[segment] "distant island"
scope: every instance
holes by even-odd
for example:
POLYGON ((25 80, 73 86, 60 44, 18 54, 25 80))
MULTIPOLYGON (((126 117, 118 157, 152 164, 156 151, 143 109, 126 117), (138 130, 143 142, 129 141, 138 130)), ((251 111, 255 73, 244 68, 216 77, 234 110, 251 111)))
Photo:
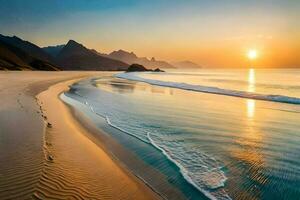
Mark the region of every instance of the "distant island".
POLYGON ((146 71, 155 72, 165 72, 165 71, 158 68, 154 69, 155 70, 151 69, 148 69, 143 66, 144 65, 137 64, 133 64, 131 65, 130 65, 126 71, 127 72, 148 72, 146 71))
POLYGON ((176 68, 183 69, 181 68, 190 69, 199 69, 203 67, 193 62, 189 61, 185 60, 187 61, 174 62, 172 63, 174 67, 175 66, 176 68))

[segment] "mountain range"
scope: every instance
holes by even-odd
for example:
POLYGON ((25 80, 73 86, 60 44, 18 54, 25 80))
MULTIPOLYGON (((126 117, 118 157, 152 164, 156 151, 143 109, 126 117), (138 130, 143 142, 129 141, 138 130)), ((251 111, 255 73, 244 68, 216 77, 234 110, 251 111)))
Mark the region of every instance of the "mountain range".
POLYGON ((5 36, 0 34, 0 70, 45 70, 49 71, 58 70, 101 70, 105 71, 120 70, 127 70, 130 64, 139 64, 151 69, 160 68, 177 68, 175 67, 184 68, 196 68, 201 67, 196 64, 189 61, 185 61, 171 64, 165 61, 157 60, 153 57, 149 59, 145 57, 138 57, 135 53, 122 50, 114 51, 108 54, 100 53, 93 49, 89 49, 81 44, 73 40, 69 40, 67 44, 44 47, 42 48, 28 41, 23 40, 15 36, 5 36))
POLYGON ((139 57, 135 54, 133 52, 129 52, 122 50, 117 50, 119 51, 114 51, 107 55, 106 56, 110 58, 120 60, 129 64, 135 64, 133 63, 139 64, 151 69, 158 68, 175 68, 174 66, 169 63, 165 61, 156 60, 153 56, 151 59, 149 59, 145 57, 139 57))
POLYGON ((129 66, 127 63, 117 60, 109 58, 102 56, 87 48, 73 40, 69 40, 69 42, 65 45, 61 45, 54 47, 47 47, 42 49, 52 55, 62 70, 110 70, 108 71, 115 70, 126 70, 129 66))
POLYGON ((107 71, 116 70, 126 70, 129 65, 121 61, 109 58, 108 57, 99 55, 93 51, 74 41, 75 40, 71 40, 65 45, 60 45, 52 47, 41 48, 33 43, 23 40, 15 36, 11 37, 2 35, 0 33, 0 70, 45 70, 49 71, 66 70, 103 70, 107 71))
POLYGON ((3 70, 42 70, 55 71, 60 69, 54 63, 51 57, 39 47, 29 42, 21 40, 21 39, 15 36, 11 37, 4 36, 0 34, 0 69, 3 70))

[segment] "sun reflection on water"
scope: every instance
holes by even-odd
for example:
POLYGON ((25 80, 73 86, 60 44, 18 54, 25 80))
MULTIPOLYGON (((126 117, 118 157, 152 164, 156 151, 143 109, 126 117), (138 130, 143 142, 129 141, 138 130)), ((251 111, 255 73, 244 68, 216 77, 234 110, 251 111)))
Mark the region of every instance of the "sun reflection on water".
POLYGON ((255 100, 251 99, 248 99, 247 102, 247 117, 249 118, 253 118, 255 114, 255 100))
MULTIPOLYGON (((255 92, 255 70, 251 68, 250 70, 249 68, 248 75, 248 92, 255 92)), ((251 99, 249 99, 246 101, 247 113, 247 117, 252 119, 254 117, 255 113, 255 100, 251 99)))
POLYGON ((249 68, 248 77, 248 92, 255 92, 255 70, 251 68, 250 70, 249 68))

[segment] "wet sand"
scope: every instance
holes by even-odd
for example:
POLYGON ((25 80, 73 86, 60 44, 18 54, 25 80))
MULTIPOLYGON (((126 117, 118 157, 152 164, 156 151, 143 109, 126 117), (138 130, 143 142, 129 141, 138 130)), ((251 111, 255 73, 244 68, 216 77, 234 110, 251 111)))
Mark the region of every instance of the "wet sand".
POLYGON ((0 72, 0 79, 0 152, 0 199, 159 199, 157 195, 141 181, 126 170, 115 160, 110 157, 105 151, 85 136, 87 131, 73 118, 69 109, 58 97, 63 90, 67 89, 69 84, 80 77, 95 75, 95 73, 75 72, 0 72), (67 82, 60 81, 72 80, 67 82))

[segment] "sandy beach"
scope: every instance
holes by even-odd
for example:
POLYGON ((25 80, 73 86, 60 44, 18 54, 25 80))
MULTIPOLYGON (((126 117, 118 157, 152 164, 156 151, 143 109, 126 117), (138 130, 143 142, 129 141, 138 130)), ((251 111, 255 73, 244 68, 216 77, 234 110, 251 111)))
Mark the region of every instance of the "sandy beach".
POLYGON ((2 0, 0 9, 0 200, 146 200, 150 199, 175 200, 300 200, 300 18, 300 0, 276 0, 254 1, 237 0, 221 1, 182 1, 166 0, 162 1, 132 0, 128 1, 96 0, 49 1, 29 0, 2 0))
POLYGON ((157 195, 140 180, 130 173, 115 160, 110 157, 106 152, 86 136, 88 132, 73 117, 69 108, 57 97, 61 92, 68 89, 68 85, 81 78, 96 74, 93 72, 0 72, 0 92, 1 96, 0 117, 0 151, 6 154, 0 154, 0 199, 159 199, 157 195))

